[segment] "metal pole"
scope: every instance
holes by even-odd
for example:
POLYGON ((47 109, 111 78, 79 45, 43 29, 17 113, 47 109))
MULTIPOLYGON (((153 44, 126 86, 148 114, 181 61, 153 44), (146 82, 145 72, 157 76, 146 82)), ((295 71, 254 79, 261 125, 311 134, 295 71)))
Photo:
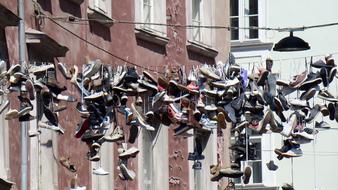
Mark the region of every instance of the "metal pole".
MULTIPOLYGON (((20 122, 21 134, 21 190, 27 190, 27 170, 28 150, 28 143, 27 134, 28 122, 20 122)), ((18 12, 20 20, 19 21, 19 29, 18 27, 19 33, 19 61, 21 65, 22 71, 22 72, 26 74, 26 68, 25 56, 26 58, 25 51, 25 45, 26 47, 25 38, 25 19, 24 4, 24 0, 18 0, 18 12)))

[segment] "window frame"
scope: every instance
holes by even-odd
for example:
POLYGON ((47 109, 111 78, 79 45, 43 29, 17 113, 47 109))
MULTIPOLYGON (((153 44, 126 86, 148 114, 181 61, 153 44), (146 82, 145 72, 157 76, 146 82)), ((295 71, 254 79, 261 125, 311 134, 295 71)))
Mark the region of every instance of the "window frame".
MULTIPOLYGON (((259 186, 264 184, 263 171, 263 158, 262 145, 263 141, 262 140, 262 136, 258 136, 256 135, 254 136, 249 136, 249 142, 254 143, 260 143, 260 159, 253 160, 248 158, 247 160, 241 161, 241 171, 244 171, 245 167, 249 165, 253 169, 252 165, 253 165, 254 162, 260 162, 261 164, 260 172, 261 176, 261 181, 256 183, 253 182, 253 177, 254 173, 252 170, 252 176, 251 174, 250 180, 248 184, 245 185, 248 186, 259 186)), ((236 186, 240 186, 244 184, 242 184, 242 179, 240 178, 236 178, 235 181, 234 180, 236 186)), ((232 144, 235 142, 235 138, 233 137, 231 137, 231 142, 232 144)))
POLYGON ((89 4, 88 6, 90 9, 95 11, 111 19, 112 17, 112 3, 111 1, 113 0, 89 0, 89 4), (102 8, 101 3, 105 3, 102 5, 105 5, 103 10, 103 6, 102 8))
POLYGON ((136 29, 141 30, 152 33, 158 36, 165 37, 167 36, 167 27, 165 26, 161 26, 145 24, 146 23, 161 23, 166 24, 167 22, 166 9, 166 1, 164 0, 135 0, 135 21, 143 24, 136 24, 135 27, 136 29), (149 20, 145 20, 145 16, 144 11, 145 1, 149 1, 149 5, 148 3, 150 13, 149 16, 150 16, 149 20))
MULTIPOLYGON (((257 14, 250 14, 249 11, 250 4, 249 1, 251 0, 237 0, 238 2, 238 15, 232 17, 230 12, 230 26, 231 24, 233 19, 237 18, 238 20, 238 27, 249 27, 250 25, 250 17, 258 17, 257 20, 257 26, 260 27, 264 27, 265 25, 265 20, 264 16, 265 10, 265 0, 257 0, 257 14)), ((232 39, 231 32, 230 33, 230 38, 231 42, 255 41, 259 40, 260 41, 264 41, 263 36, 263 31, 259 30, 257 32, 257 38, 250 38, 250 30, 238 30, 238 39, 232 39)), ((231 6, 230 4, 230 8, 231 10, 231 6)))
MULTIPOLYGON (((213 26, 215 23, 215 12, 214 8, 215 2, 214 0, 188 0, 186 1, 187 13, 187 25, 195 25, 194 22, 195 19, 193 18, 194 2, 199 1, 200 4, 199 8, 199 12, 200 20, 196 22, 200 22, 200 25, 208 25, 213 26)), ((192 28, 187 30, 187 38, 189 42, 192 42, 200 45, 204 47, 210 48, 215 47, 215 31, 214 29, 206 28, 192 28), (194 39, 194 36, 193 36, 195 29, 200 32, 199 33, 200 39, 198 40, 194 39)))

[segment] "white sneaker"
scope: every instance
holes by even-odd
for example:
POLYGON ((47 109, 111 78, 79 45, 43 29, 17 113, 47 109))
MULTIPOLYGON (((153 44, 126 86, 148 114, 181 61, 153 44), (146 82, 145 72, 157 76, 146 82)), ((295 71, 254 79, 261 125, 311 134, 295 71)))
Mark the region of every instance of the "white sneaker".
POLYGON ((101 167, 97 167, 99 168, 93 168, 93 174, 98 175, 107 175, 110 173, 106 171, 101 167))
POLYGON ((76 188, 72 188, 69 190, 86 190, 86 187, 74 187, 76 188))
POLYGON ((36 129, 33 129, 28 131, 29 137, 33 137, 37 136, 41 134, 41 131, 36 129))
POLYGON ((121 158, 125 158, 134 157, 139 153, 139 149, 134 147, 132 147, 119 154, 120 159, 121 158))
POLYGON ((64 130, 60 125, 56 126, 48 123, 46 122, 39 121, 38 124, 39 127, 53 130, 62 134, 64 134, 64 130))

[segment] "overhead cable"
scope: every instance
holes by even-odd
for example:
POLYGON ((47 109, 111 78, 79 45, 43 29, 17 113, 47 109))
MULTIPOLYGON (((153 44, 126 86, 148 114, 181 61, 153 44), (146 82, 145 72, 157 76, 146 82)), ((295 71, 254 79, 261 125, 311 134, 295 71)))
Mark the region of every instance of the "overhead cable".
POLYGON ((306 26, 292 27, 259 27, 255 26, 245 27, 221 26, 215 25, 188 25, 176 24, 164 23, 144 22, 130 21, 126 20, 108 19, 103 19, 81 18, 73 16, 55 16, 53 17, 45 15, 38 15, 38 16, 61 21, 66 22, 70 22, 70 23, 94 21, 101 22, 117 24, 143 25, 164 26, 182 28, 191 29, 198 28, 215 29, 240 30, 238 29, 247 30, 270 30, 282 32, 285 31, 301 31, 309 29, 327 27, 334 26, 338 25, 338 22, 329 23, 313 25, 306 26))

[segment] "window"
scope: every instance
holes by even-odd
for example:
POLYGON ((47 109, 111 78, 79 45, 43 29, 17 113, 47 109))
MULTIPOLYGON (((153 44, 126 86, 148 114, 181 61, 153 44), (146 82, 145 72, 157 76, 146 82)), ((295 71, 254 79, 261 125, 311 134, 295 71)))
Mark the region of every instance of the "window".
POLYGON ((104 15, 109 18, 113 17, 112 16, 112 7, 111 0, 90 0, 89 3, 89 8, 98 12, 104 15))
MULTIPOLYGON (((201 13, 200 9, 201 5, 201 0, 193 0, 192 17, 192 24, 195 26, 201 26, 201 13)), ((201 42, 199 41, 203 40, 201 38, 201 28, 194 28, 192 29, 193 34, 192 34, 194 42, 195 41, 201 42)))
POLYGON ((165 36, 166 36, 166 26, 152 25, 146 23, 148 23, 161 23, 166 24, 166 1, 164 0, 135 0, 135 21, 144 23, 146 24, 143 24, 137 25, 137 28, 145 29, 153 32, 160 35, 165 36))
MULTIPOLYGON (((9 174, 9 162, 10 164, 9 155, 10 146, 9 135, 9 127, 8 122, 5 118, 5 113, 8 111, 9 107, 7 95, 0 97, 0 108, 5 108, 1 114, 0 115, 0 167, 0 179, 6 179, 6 180, 10 177, 9 174)), ((4 60, 4 61, 8 62, 8 52, 6 40, 6 36, 4 28, 0 28, 0 61, 4 60)))
MULTIPOLYGON (((191 2, 186 6, 189 8, 190 12, 188 15, 188 23, 189 25, 198 26, 209 26, 213 25, 213 9, 212 11, 213 5, 213 1, 211 0, 191 0, 187 2, 191 2)), ((209 28, 203 28, 195 27, 186 31, 190 32, 189 33, 189 40, 193 41, 206 46, 211 47, 213 46, 213 30, 209 28)))
MULTIPOLYGON (((258 0, 230 0, 230 23, 231 27, 258 27, 259 25, 259 4, 258 0)), ((231 40, 237 40, 241 41, 253 39, 258 39, 259 37, 259 33, 257 29, 244 30, 232 29, 231 30, 231 40)))
MULTIPOLYGON (((257 136, 253 134, 249 138, 249 142, 247 145, 247 156, 245 153, 245 158, 241 162, 241 169, 243 172, 246 166, 250 166, 252 170, 252 174, 250 180, 248 184, 262 184, 263 180, 262 171, 262 153, 261 136, 257 136)), ((236 184, 241 184, 241 182, 242 178, 236 178, 235 181, 236 184)))

